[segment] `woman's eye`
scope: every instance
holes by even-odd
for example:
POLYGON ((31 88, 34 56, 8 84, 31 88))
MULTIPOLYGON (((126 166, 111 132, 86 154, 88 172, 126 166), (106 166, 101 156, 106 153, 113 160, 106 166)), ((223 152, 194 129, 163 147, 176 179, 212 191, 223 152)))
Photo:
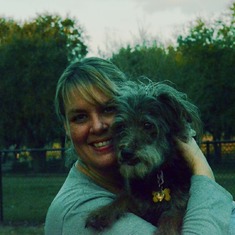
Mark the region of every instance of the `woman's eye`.
POLYGON ((87 115, 85 114, 78 114, 76 115, 71 118, 71 122, 80 123, 82 123, 86 121, 87 119, 87 115))
POLYGON ((112 114, 116 112, 116 108, 113 106, 108 106, 104 108, 104 113, 111 114, 112 114))

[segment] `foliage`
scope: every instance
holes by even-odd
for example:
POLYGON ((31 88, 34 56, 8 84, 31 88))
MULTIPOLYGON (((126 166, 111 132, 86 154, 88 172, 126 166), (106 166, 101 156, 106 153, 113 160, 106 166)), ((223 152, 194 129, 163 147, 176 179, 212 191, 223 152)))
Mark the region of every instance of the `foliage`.
MULTIPOLYGON (((83 30, 75 19, 65 18, 45 14, 27 22, 19 23, 11 19, 0 18, 0 105, 1 109, 0 130, 0 146, 7 147, 11 145, 22 146, 24 145, 31 148, 44 147, 62 136, 54 113, 53 100, 56 83, 62 71, 71 60, 83 58, 88 53, 83 30)), ((235 136, 235 108, 234 104, 235 100, 235 50, 235 3, 233 3, 226 15, 209 24, 204 19, 199 19, 191 25, 187 34, 178 35, 177 46, 170 45, 166 47, 155 41, 151 44, 140 43, 133 47, 129 45, 121 49, 110 58, 113 62, 132 78, 146 76, 156 81, 169 80, 176 84, 176 88, 186 92, 195 104, 200 108, 206 131, 213 135, 213 139, 228 139, 235 136)))
POLYGON ((228 14, 208 25, 204 19, 197 19, 185 35, 179 35, 176 46, 169 46, 165 48, 156 44, 147 47, 145 44, 133 47, 129 46, 120 49, 118 53, 114 54, 111 59, 116 64, 122 69, 131 77, 135 79, 140 75, 144 75, 156 81, 169 80, 176 84, 177 88, 187 93, 193 102, 198 105, 205 125, 205 131, 210 133, 215 140, 226 139, 232 138, 235 134, 235 106, 233 105, 235 101, 235 11, 235 2, 230 7, 228 14))
POLYGON ((182 83, 184 87, 188 86, 188 92, 198 105, 202 113, 202 117, 205 124, 205 130, 212 134, 215 140, 223 138, 230 139, 235 133, 235 119, 233 118, 235 114, 235 109, 234 105, 235 99, 235 66, 235 43, 234 4, 233 5, 233 14, 231 14, 229 23, 226 23, 221 20, 218 20, 212 25, 207 26, 206 23, 199 19, 194 27, 192 27, 188 36, 178 36, 178 44, 177 51, 182 55, 183 72, 182 83))
POLYGON ((29 147, 43 147, 51 141, 59 133, 56 129, 55 119, 53 104, 53 99, 57 80, 65 67, 69 61, 75 58, 81 58, 85 56, 87 52, 87 48, 82 39, 82 29, 78 27, 75 21, 68 18, 62 19, 58 16, 44 15, 38 17, 32 21, 20 25, 12 20, 0 19, 0 72, 1 76, 0 83, 0 104, 2 111, 0 126, 1 130, 1 144, 6 147, 12 144, 19 146, 25 145, 29 147))
POLYGON ((133 48, 129 45, 125 48, 121 48, 117 54, 113 54, 112 58, 112 62, 122 69, 128 76, 135 79, 141 76, 146 76, 156 81, 158 81, 170 79, 172 73, 168 72, 175 70, 175 64, 171 57, 168 56, 167 51, 163 46, 158 45, 155 43, 151 46, 146 46, 145 44, 141 45, 137 45, 133 48))

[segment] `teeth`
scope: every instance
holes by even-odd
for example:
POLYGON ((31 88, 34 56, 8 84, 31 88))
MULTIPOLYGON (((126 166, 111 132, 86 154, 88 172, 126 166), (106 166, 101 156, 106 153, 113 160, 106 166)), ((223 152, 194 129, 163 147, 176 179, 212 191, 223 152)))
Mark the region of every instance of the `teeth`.
POLYGON ((103 147, 109 145, 111 143, 110 139, 109 141, 105 141, 97 143, 94 144, 94 146, 98 148, 99 147, 103 147))

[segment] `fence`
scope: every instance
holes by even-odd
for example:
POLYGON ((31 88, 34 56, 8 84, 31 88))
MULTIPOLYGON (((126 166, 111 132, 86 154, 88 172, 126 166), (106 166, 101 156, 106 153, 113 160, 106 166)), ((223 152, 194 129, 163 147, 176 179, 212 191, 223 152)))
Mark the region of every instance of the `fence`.
POLYGON ((1 168, 2 172, 23 173, 25 174, 30 173, 62 173, 66 170, 65 167, 65 157, 64 157, 66 149, 62 148, 40 148, 38 149, 24 149, 4 150, 0 150, 1 164, 1 168))
POLYGON ((202 142, 201 147, 201 148, 205 155, 207 159, 211 165, 222 164, 222 165, 230 163, 233 164, 235 161, 235 140, 229 140, 225 141, 208 141, 202 142))
MULTIPOLYGON (((26 174, 31 173, 63 173, 67 171, 65 164, 65 153, 66 149, 62 148, 44 148, 42 149, 19 149, 9 150, 11 149, 0 150, 0 154, 1 162, 0 160, 1 168, 0 167, 1 173, 22 173, 26 174)), ((201 143, 201 148, 210 164, 215 165, 219 164, 220 166, 226 164, 235 162, 235 140, 230 140, 228 141, 206 141, 201 143)))
MULTIPOLYGON (((26 149, 4 150, 0 150, 0 222, 3 222, 3 194, 4 196, 2 178, 9 180, 12 175, 18 175, 14 178, 17 182, 19 174, 28 177, 24 179, 32 178, 31 176, 35 177, 35 175, 51 175, 51 173, 55 173, 58 175, 63 175, 65 176, 68 170, 64 165, 65 163, 65 149, 61 148, 50 148, 46 149, 26 149)), ((227 189, 235 196, 234 180, 235 174, 235 141, 205 141, 207 142, 202 142, 201 147, 202 150, 205 154, 215 173, 218 182, 227 189)), ((55 191, 51 193, 51 198, 48 199, 48 203, 54 196, 60 185, 56 185, 55 191)), ((47 183, 53 180, 49 178, 47 183)), ((58 183, 61 184, 62 180, 58 183)), ((58 184, 57 180, 55 184, 58 184)), ((46 186, 44 190, 47 190, 46 186)))

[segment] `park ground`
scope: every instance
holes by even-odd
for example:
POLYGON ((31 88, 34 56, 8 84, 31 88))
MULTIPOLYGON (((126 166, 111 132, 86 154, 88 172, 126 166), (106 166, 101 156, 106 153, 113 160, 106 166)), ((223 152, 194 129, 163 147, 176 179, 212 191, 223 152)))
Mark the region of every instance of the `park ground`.
MULTIPOLYGON (((2 180, 3 186, 3 218, 4 220, 0 227, 0 235, 44 235, 44 225, 46 212, 51 202, 66 178, 66 175, 4 175, 2 180)), ((226 168, 214 169, 217 182, 229 191, 235 199, 235 186, 234 181, 235 175, 234 166, 227 166, 226 168)))

